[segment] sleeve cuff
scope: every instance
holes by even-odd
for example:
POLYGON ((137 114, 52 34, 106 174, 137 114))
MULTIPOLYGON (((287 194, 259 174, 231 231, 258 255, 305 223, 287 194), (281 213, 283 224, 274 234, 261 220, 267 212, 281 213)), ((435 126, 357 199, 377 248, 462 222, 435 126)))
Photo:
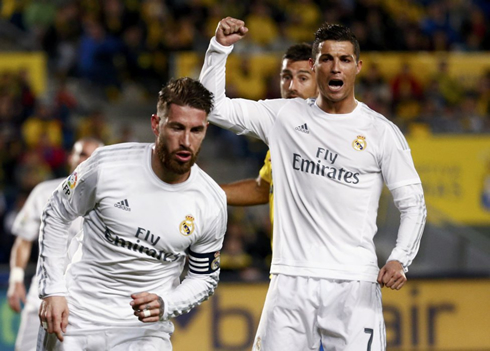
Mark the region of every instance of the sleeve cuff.
POLYGON ((211 46, 216 49, 217 49, 217 51, 227 54, 229 54, 233 51, 234 45, 226 46, 222 45, 218 42, 217 41, 215 36, 214 35, 211 39, 211 46))

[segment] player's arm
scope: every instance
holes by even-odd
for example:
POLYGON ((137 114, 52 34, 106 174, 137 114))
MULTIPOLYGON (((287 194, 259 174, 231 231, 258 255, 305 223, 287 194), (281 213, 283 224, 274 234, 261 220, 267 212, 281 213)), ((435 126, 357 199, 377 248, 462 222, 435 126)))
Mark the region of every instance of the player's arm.
POLYGON ((228 17, 220 21, 215 35, 211 40, 207 51, 199 78, 201 82, 214 96, 214 108, 208 117, 210 122, 237 134, 255 137, 260 139, 267 143, 269 131, 274 123, 279 110, 284 106, 284 100, 280 99, 257 101, 242 99, 231 99, 227 97, 225 93, 226 77, 226 64, 228 55, 231 53, 234 43, 244 36, 247 30, 243 21, 237 20, 228 17))
POLYGON ((30 255, 32 247, 32 241, 27 240, 20 237, 17 237, 12 248, 10 258, 10 268, 9 285, 7 293, 9 306, 16 312, 20 312, 21 308, 21 302, 25 304, 26 298, 26 290, 24 282, 24 274, 30 255))
POLYGON ((269 203, 269 194, 270 184, 264 179, 259 176, 255 179, 247 179, 231 183, 219 185, 225 191, 227 198, 227 204, 231 206, 251 206, 269 203))
POLYGON ((189 248, 188 253, 189 269, 181 284, 171 291, 161 296, 150 292, 136 293, 131 295, 132 299, 130 303, 136 317, 141 321, 145 323, 161 321, 169 319, 189 312, 190 310, 209 298, 214 292, 218 284, 220 271, 220 252, 226 230, 227 216, 226 200, 223 194, 219 201, 220 208, 216 214, 209 220, 212 221, 201 238, 189 248))
POLYGON ((41 226, 39 238, 39 258, 38 262, 39 296, 43 301, 39 313, 40 320, 44 328, 50 333, 55 333, 59 340, 63 342, 63 334, 66 330, 69 312, 65 297, 66 293, 66 285, 64 279, 64 270, 66 265, 67 243, 70 225, 77 217, 82 216, 95 207, 96 199, 96 187, 98 175, 97 168, 99 160, 97 156, 98 149, 90 158, 77 167, 75 171, 65 180, 60 184, 49 199, 41 217, 41 226))
POLYGON ((418 251, 422 235, 426 220, 426 209, 422 186, 421 184, 410 184, 391 190, 396 207, 400 210, 400 224, 395 247, 388 259, 386 264, 380 271, 378 277, 378 282, 383 286, 398 290, 403 287, 407 279, 405 274, 416 255, 418 251))
POLYGON ((7 294, 10 307, 15 311, 20 312, 20 301, 25 303, 26 297, 26 290, 24 282, 24 273, 29 260, 33 242, 38 236, 40 224, 40 215, 45 204, 49 193, 53 190, 50 184, 42 182, 32 190, 15 219, 12 226, 12 233, 17 237, 11 250, 10 261, 10 267, 9 286, 7 294))
POLYGON ((166 320, 186 313, 206 300, 212 295, 218 284, 219 278, 219 251, 200 254, 190 251, 189 256, 189 271, 179 286, 169 293, 164 296, 160 296, 154 293, 145 292, 132 294, 130 304, 133 309, 135 316, 141 321, 145 323, 166 320))

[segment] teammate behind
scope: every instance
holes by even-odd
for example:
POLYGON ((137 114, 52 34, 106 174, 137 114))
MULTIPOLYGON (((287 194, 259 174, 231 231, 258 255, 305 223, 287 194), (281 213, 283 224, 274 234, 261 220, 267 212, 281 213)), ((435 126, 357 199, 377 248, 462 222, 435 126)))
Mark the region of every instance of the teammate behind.
POLYGON ((319 94, 315 101, 299 99, 277 99, 256 101, 227 98, 225 94, 225 69, 227 57, 233 47, 248 31, 243 21, 228 17, 221 21, 207 51, 200 79, 215 95, 215 108, 209 116, 210 121, 237 133, 258 137, 268 144, 272 155, 275 206, 274 211, 272 277, 254 343, 254 350, 317 350, 322 342, 324 349, 337 351, 386 350, 380 286, 401 289, 406 281, 405 273, 417 253, 426 218, 426 208, 420 179, 415 169, 407 142, 395 125, 355 98, 354 89, 356 78, 362 67, 358 41, 348 28, 340 25, 325 24, 316 31, 310 67, 315 71, 319 94), (376 216, 383 183, 387 185, 401 214, 396 244, 386 264, 379 270, 373 239, 376 232, 376 216))
MULTIPOLYGON (((21 302, 25 304, 21 316, 21 321, 16 341, 15 349, 25 351, 36 351, 36 343, 39 326, 39 320, 38 313, 41 302, 38 296, 38 282, 36 274, 32 279, 27 297, 24 281, 24 272, 28 263, 33 243, 38 238, 41 221, 41 215, 49 197, 64 178, 45 181, 37 185, 29 195, 23 207, 15 219, 12 229, 12 233, 17 236, 11 251, 10 260, 10 271, 9 286, 7 294, 9 306, 16 312, 21 312, 21 302)), ((104 145, 98 139, 87 137, 79 140, 75 143, 68 159, 70 174, 81 163, 89 157, 95 149, 104 145)), ((81 228, 81 218, 73 222, 68 231, 68 244, 72 239, 81 228)))
MULTIPOLYGON (((292 45, 288 48, 283 56, 280 74, 280 87, 281 97, 285 99, 294 98, 314 98, 318 95, 318 91, 315 78, 315 74, 311 69, 309 65, 312 48, 310 44, 304 43, 292 45)), ((235 206, 247 206, 264 204, 269 202, 271 223, 273 220, 273 189, 271 159, 270 151, 268 151, 265 158, 264 163, 256 179, 247 179, 227 184, 220 185, 226 193, 228 205, 235 206)))
POLYGON ((80 165, 54 192, 43 214, 44 225, 40 235, 40 261, 38 270, 40 296, 43 300, 40 312, 42 327, 39 334, 38 350, 172 350, 170 335, 175 331, 170 318, 188 312, 213 294, 219 279, 219 256, 226 227, 227 213, 225 194, 219 186, 195 164, 208 125, 207 116, 213 105, 212 94, 197 81, 185 77, 168 83, 159 93, 157 111, 151 118, 151 126, 156 137, 155 144, 127 143, 101 148, 86 162, 80 165), (84 216, 81 255, 77 253, 67 269, 65 284, 58 253, 64 247, 66 239, 65 228, 77 216, 84 216), (187 256, 189 260, 189 270, 184 280, 179 280, 187 256))

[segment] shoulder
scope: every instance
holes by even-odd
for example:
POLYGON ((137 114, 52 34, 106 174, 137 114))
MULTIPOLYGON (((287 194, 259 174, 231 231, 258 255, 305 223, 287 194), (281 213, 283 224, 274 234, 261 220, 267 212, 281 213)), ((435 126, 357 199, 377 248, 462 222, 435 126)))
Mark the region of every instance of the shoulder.
POLYGON ((374 130, 378 135, 379 140, 383 140, 395 143, 399 148, 404 150, 409 148, 405 138, 403 134, 397 125, 381 114, 373 110, 363 103, 359 102, 360 106, 360 112, 363 118, 367 120, 374 130))
POLYGON ((130 142, 128 143, 123 143, 105 146, 96 149, 92 155, 89 159, 93 162, 106 164, 129 163, 139 161, 141 161, 143 156, 152 145, 148 143, 144 143, 130 142))
POLYGON ((222 188, 218 184, 214 179, 205 172, 196 164, 195 164, 191 170, 197 173, 195 178, 196 182, 196 185, 204 195, 207 198, 211 201, 214 201, 210 204, 217 204, 221 208, 226 210, 226 195, 222 188))

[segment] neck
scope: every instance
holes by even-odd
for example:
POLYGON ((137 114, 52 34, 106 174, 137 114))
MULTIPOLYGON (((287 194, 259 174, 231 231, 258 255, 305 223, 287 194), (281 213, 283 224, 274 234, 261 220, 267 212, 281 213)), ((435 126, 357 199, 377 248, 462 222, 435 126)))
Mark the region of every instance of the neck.
POLYGON ((151 164, 153 172, 164 182, 170 184, 176 184, 181 183, 187 180, 190 175, 190 171, 183 174, 178 174, 170 170, 163 165, 158 156, 155 150, 156 149, 152 149, 151 164))
POLYGON ((317 105, 325 112, 331 114, 347 114, 352 112, 357 106, 357 102, 354 97, 350 97, 340 101, 333 101, 329 100, 320 94, 317 100, 317 105))

